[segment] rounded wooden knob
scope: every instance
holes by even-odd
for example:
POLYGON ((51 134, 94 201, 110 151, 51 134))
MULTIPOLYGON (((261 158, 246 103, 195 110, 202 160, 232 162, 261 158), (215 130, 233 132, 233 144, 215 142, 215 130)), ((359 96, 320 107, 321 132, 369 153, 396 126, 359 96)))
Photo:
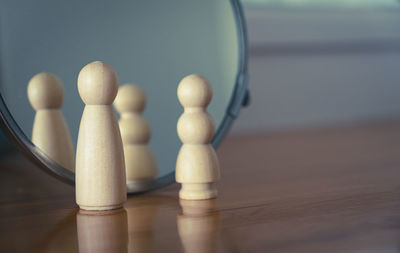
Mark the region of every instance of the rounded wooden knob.
POLYGON ((202 75, 193 74, 183 78, 179 84, 177 92, 178 98, 183 107, 206 107, 210 102, 212 98, 212 91, 211 86, 207 79, 201 76, 202 75))
POLYGON ((179 119, 177 125, 177 129, 178 135, 182 142, 186 144, 206 144, 211 142, 213 137, 215 133, 215 128, 214 123, 212 119, 208 114, 204 113, 184 113, 179 119))
POLYGON ((117 96, 114 103, 115 107, 118 111, 119 113, 130 112, 142 112, 144 109, 146 105, 146 98, 145 94, 143 90, 137 86, 133 84, 126 84, 119 88, 117 96))
POLYGON ((33 77, 29 82, 27 91, 29 100, 32 106, 35 110, 46 109, 54 109, 61 108, 63 103, 64 95, 64 91, 62 81, 56 76, 50 73, 39 73, 33 77))
POLYGON ((90 105, 108 105, 112 104, 117 94, 118 88, 118 79, 116 74, 113 68, 107 64, 103 62, 99 61, 95 61, 85 66, 80 72, 78 78, 78 87, 79 93, 81 97, 85 104, 90 105))

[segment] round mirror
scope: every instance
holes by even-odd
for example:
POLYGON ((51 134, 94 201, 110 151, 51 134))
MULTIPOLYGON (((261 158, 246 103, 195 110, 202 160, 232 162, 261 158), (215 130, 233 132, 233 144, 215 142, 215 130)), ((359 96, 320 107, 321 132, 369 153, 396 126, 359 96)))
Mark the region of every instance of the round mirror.
MULTIPOLYGON (((17 0, 0 2, 0 49, 1 115, 4 129, 23 152, 47 172, 69 183, 74 183, 74 173, 58 163, 32 142, 33 124, 36 112, 28 98, 28 83, 37 73, 46 72, 54 74, 63 86, 64 96, 61 109, 75 151, 81 117, 84 106, 77 89, 77 78, 81 68, 90 62, 97 60, 104 61, 114 68, 118 76, 120 87, 131 82, 144 92, 147 103, 142 115, 147 121, 151 129, 151 137, 148 144, 154 155, 158 169, 157 176, 141 184, 128 184, 128 193, 144 192, 173 182, 176 158, 181 143, 176 132, 176 123, 183 110, 176 97, 176 92, 179 81, 184 77, 193 73, 201 74, 210 81, 213 91, 213 98, 208 110, 215 122, 216 133, 212 143, 216 148, 227 132, 247 96, 247 60, 245 27, 242 12, 238 1, 191 0, 151 1, 108 1, 102 0, 90 1, 17 0)), ((53 96, 58 95, 53 90, 53 96)))

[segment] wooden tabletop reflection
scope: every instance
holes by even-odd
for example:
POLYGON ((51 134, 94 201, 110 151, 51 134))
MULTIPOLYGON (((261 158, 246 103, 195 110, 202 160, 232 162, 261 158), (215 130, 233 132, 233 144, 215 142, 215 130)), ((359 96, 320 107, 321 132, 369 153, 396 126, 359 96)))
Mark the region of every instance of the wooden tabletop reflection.
POLYGON ((143 195, 129 197, 123 209, 106 212, 95 212, 79 211, 75 203, 74 188, 49 177, 19 155, 14 153, 3 154, 0 164, 0 252, 316 252, 399 252, 400 247, 400 121, 367 126, 316 130, 308 131, 229 137, 218 150, 221 164, 222 181, 218 183, 219 199, 200 201, 180 201, 177 196, 178 186, 172 185, 164 189, 143 195))

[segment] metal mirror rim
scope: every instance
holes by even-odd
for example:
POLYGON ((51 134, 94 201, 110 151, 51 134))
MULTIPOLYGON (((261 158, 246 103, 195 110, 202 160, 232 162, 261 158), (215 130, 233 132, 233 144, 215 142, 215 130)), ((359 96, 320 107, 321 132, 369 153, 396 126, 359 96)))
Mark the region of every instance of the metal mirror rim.
MULTIPOLYGON (((238 67, 233 94, 231 98, 224 118, 221 124, 218 128, 212 142, 213 147, 217 148, 231 127, 234 120, 237 116, 241 107, 248 104, 249 94, 247 85, 248 75, 247 69, 248 59, 247 34, 245 20, 242 7, 239 0, 230 0, 234 15, 237 29, 238 39, 238 46, 239 52, 238 67)), ((4 133, 25 156, 36 164, 40 169, 66 183, 74 185, 75 181, 75 174, 54 161, 32 143, 19 126, 11 114, 0 91, 0 125, 4 133)), ((127 185, 127 190, 128 194, 137 194, 160 188, 175 182, 175 172, 173 171, 166 175, 156 179, 147 182, 141 185, 127 185)))

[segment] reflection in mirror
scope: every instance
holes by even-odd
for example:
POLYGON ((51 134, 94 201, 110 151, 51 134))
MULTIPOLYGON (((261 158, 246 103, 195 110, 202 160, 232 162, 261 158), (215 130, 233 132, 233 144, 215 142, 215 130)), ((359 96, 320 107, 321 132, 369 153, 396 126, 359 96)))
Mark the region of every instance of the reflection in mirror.
POLYGON ((221 242, 220 241, 220 217, 219 212, 215 208, 215 199, 209 200, 184 200, 180 199, 180 205, 182 209, 182 214, 177 215, 177 222, 178 232, 185 252, 189 253, 198 252, 219 252, 223 251, 221 242))
POLYGON ((75 156, 70 134, 69 130, 61 110, 64 99, 64 90, 63 85, 60 79, 54 75, 49 73, 39 73, 30 80, 28 85, 27 92, 30 104, 36 111, 32 129, 32 142, 43 151, 51 158, 67 169, 74 171, 75 163, 75 156))
POLYGON ((79 253, 89 253, 87 252, 106 253, 112 252, 119 253, 124 253, 128 252, 128 231, 127 214, 126 209, 116 209, 118 210, 99 212, 79 210, 77 214, 77 232, 79 249, 79 253))
MULTIPOLYGON (((147 97, 147 104, 143 116, 148 122, 152 134, 148 144, 154 155, 158 169, 158 178, 173 174, 176 158, 180 144, 176 131, 177 120, 182 111, 176 97, 176 90, 179 80, 192 73, 197 73, 207 77, 213 86, 214 98, 209 107, 209 112, 215 121, 217 132, 223 121, 230 103, 238 75, 240 49, 238 24, 236 23, 237 1, 216 1, 212 0, 196 1, 179 0, 163 1, 121 1, 117 4, 108 0, 88 1, 71 0, 67 1, 38 0, 33 2, 29 0, 17 0, 0 2, 0 56, 0 92, 10 113, 28 140, 32 138, 44 153, 65 168, 73 170, 70 152, 75 148, 82 111, 84 106, 78 94, 76 83, 79 71, 86 63, 98 60, 104 61, 113 66, 118 75, 120 84, 134 83, 142 89, 147 97), (52 99, 58 103, 55 109, 62 108, 46 125, 51 128, 46 134, 61 136, 57 142, 64 142, 64 148, 53 148, 52 142, 41 144, 36 140, 36 127, 38 115, 49 113, 35 112, 30 105, 27 96, 27 86, 30 79, 40 72, 49 72, 59 77, 55 83, 59 90, 51 91, 52 99), (64 84, 64 103, 59 85, 64 84), (68 162, 63 160, 68 156, 68 162)), ((151 173, 139 177, 147 179, 155 175, 155 167, 151 173)), ((52 163, 41 157, 37 159, 50 167, 52 163)), ((132 187, 133 191, 141 191, 132 187)), ((69 180, 73 180, 72 174, 69 180)), ((68 173, 57 173, 63 175, 68 173)))
POLYGON ((151 149, 148 145, 148 143, 151 137, 151 130, 149 124, 145 118, 141 115, 146 105, 146 96, 142 89, 135 85, 131 84, 126 84, 119 88, 117 96, 114 102, 114 105, 120 116, 119 124, 123 146, 124 153, 127 184, 140 184, 153 179, 158 175, 158 168, 156 160, 151 149))

